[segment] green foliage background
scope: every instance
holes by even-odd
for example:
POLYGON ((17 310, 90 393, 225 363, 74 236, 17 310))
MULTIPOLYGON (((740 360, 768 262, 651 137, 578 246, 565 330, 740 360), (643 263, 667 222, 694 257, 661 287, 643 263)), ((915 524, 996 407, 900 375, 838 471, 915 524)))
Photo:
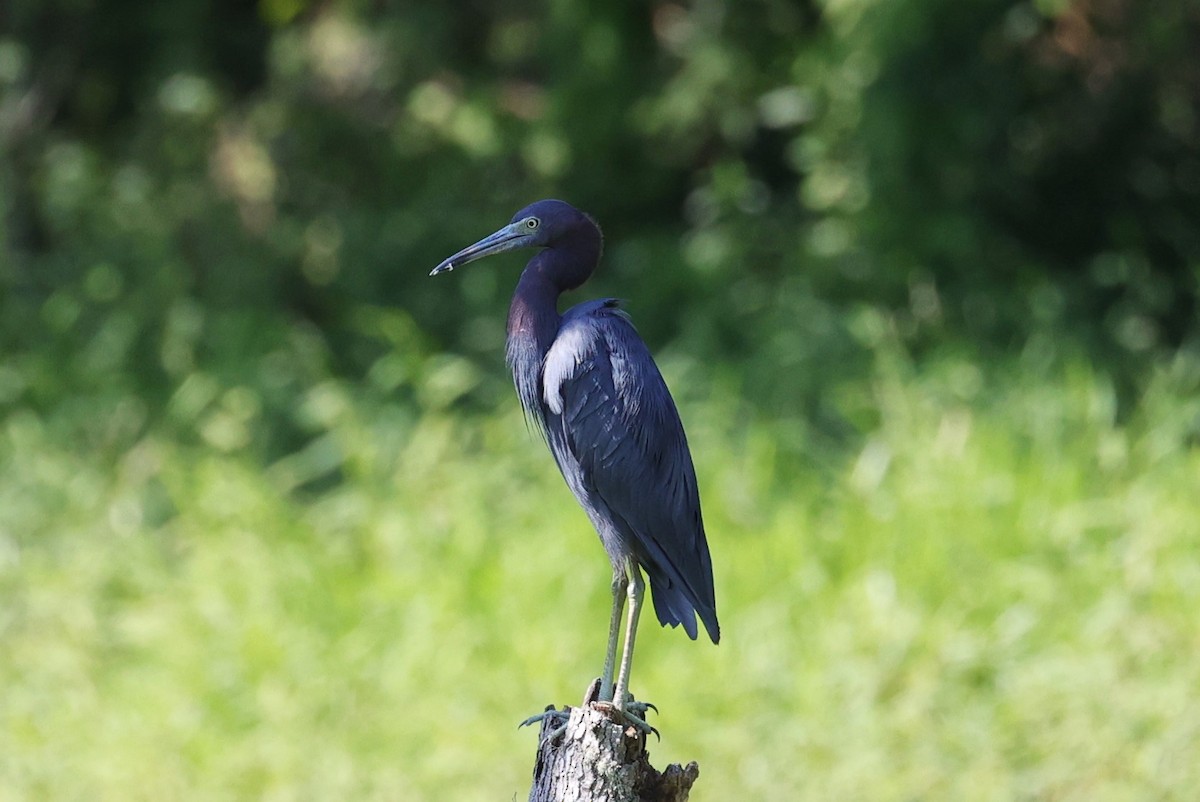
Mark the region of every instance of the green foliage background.
POLYGON ((663 709, 654 762, 700 760, 696 799, 1188 799, 1200 785, 1200 506, 1200 361, 1195 320, 1200 272, 1200 16, 1191 2, 870 0, 501 4, 11 0, 0 14, 0 799, 484 799, 525 795, 534 737, 512 726, 548 702, 574 702, 598 668, 608 604, 605 558, 542 448, 525 430, 502 363, 503 319, 520 260, 511 257, 432 281, 428 268, 538 197, 561 196, 597 216, 609 238, 602 270, 578 297, 623 296, 680 403, 700 475, 725 638, 718 649, 646 626, 633 687, 663 709))

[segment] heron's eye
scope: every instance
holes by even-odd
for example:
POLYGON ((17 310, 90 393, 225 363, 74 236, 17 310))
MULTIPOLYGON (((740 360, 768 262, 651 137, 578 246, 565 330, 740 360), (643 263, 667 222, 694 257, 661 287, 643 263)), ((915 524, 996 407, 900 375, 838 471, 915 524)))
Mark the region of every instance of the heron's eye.
POLYGON ((531 217, 526 219, 525 223, 525 227, 530 231, 534 230, 538 228, 540 224, 540 220, 535 217, 531 217))

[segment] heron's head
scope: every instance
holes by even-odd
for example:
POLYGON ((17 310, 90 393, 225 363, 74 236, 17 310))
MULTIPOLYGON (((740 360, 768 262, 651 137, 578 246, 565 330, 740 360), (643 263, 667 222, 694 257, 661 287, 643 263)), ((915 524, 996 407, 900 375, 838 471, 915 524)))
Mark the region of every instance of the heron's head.
POLYGON ((552 247, 575 234, 591 231, 600 232, 593 219, 562 200, 547 199, 535 202, 516 213, 509 224, 444 260, 431 271, 430 276, 450 271, 460 266, 494 254, 525 247, 552 247))

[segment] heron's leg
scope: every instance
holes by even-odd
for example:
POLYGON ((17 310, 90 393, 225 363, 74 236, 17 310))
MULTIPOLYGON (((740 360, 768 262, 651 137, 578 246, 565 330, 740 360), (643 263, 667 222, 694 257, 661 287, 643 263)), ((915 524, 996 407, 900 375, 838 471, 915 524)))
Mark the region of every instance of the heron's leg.
POLYGON ((631 557, 626 560, 626 570, 628 577, 627 591, 629 606, 621 664, 613 698, 613 705, 617 710, 625 712, 636 632, 645 587, 639 567, 631 557))
POLYGON ((614 567, 611 589, 613 600, 610 617, 610 626, 606 653, 599 691, 598 700, 611 702, 614 698, 614 677, 616 665, 616 656, 622 616, 625 604, 627 579, 623 567, 614 567))

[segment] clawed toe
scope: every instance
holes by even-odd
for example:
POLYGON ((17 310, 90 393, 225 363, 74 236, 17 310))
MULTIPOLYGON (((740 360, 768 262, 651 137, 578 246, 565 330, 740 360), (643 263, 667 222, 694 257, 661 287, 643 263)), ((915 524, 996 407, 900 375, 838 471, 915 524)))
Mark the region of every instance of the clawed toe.
POLYGON ((634 713, 640 716, 644 719, 647 710, 653 710, 656 714, 660 714, 658 709, 653 703, 631 700, 625 704, 625 709, 634 713))
MULTIPOLYGON (((644 735, 652 734, 661 742, 661 736, 658 730, 645 720, 647 711, 652 710, 658 715, 659 709, 652 703, 636 700, 627 694, 624 704, 618 707, 614 702, 596 699, 598 682, 593 682, 585 697, 584 706, 604 712, 616 724, 633 727, 644 735)), ((543 742, 555 739, 565 731, 570 714, 569 707, 559 711, 551 704, 541 713, 529 717, 518 724, 518 729, 535 724, 542 724, 539 741, 543 742)))
POLYGON ((549 705, 544 712, 529 717, 519 723, 518 729, 538 723, 544 723, 539 739, 540 741, 553 740, 566 729, 569 713, 565 710, 560 711, 555 709, 553 705, 549 705))
POLYGON ((518 724, 518 729, 537 723, 539 723, 546 719, 561 719, 565 720, 569 715, 566 711, 557 711, 552 705, 547 707, 544 712, 529 717, 518 724))
POLYGON ((617 707, 614 703, 600 701, 591 703, 592 708, 606 712, 615 723, 631 725, 644 734, 652 734, 661 742, 661 736, 658 730, 643 719, 647 709, 652 709, 657 713, 657 708, 652 704, 630 700, 625 704, 624 709, 617 707))

